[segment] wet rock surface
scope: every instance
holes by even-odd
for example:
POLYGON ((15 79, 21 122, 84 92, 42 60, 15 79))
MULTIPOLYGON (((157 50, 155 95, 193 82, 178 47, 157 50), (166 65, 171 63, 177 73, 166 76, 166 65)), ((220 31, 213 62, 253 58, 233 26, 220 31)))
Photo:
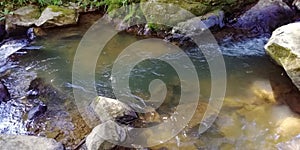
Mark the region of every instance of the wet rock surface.
POLYGON ((47 150, 64 150, 64 148, 62 144, 55 141, 55 140, 42 137, 29 136, 19 135, 1 135, 0 133, 0 139, 1 149, 6 150, 4 149, 17 150, 42 150, 40 149, 47 150))
POLYGON ((300 23, 293 23, 281 27, 277 29, 273 32, 272 36, 269 41, 266 45, 265 48, 268 54, 272 57, 275 62, 283 67, 296 86, 300 89, 300 74, 299 70, 300 66, 299 67, 300 61, 300 50, 299 52, 300 46, 300 23))
POLYGON ((38 105, 32 108, 28 113, 28 119, 31 120, 36 118, 37 117, 38 117, 43 114, 47 111, 47 106, 44 104, 38 104, 38 105))
POLYGON ((27 126, 29 133, 35 135, 41 135, 49 138, 53 138, 58 141, 62 143, 67 149, 72 149, 76 147, 85 137, 90 131, 89 127, 84 121, 77 109, 75 104, 70 100, 71 98, 66 95, 61 91, 54 87, 53 85, 42 78, 37 78, 32 80, 29 86, 28 90, 31 95, 27 95, 28 103, 30 103, 30 108, 28 111, 27 117, 28 121, 27 126))

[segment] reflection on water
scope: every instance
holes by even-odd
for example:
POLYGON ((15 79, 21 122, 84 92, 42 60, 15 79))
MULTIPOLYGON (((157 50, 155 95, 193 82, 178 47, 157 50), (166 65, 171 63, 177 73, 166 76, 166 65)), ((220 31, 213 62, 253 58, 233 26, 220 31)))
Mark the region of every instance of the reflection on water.
MULTIPOLYGON (((288 140, 297 135, 297 131, 286 130, 294 125, 300 125, 300 120, 287 106, 279 105, 273 92, 274 88, 274 82, 280 80, 289 82, 286 76, 282 76, 283 71, 278 66, 274 65, 264 53, 263 47, 267 37, 261 37, 238 42, 233 42, 225 41, 221 46, 226 64, 228 85, 224 105, 217 120, 209 130, 199 137, 197 136, 198 125, 205 109, 201 109, 208 101, 211 87, 210 74, 207 62, 200 52, 196 49, 191 49, 185 50, 190 57, 196 68, 200 80, 201 92, 201 97, 199 105, 199 109, 196 113, 194 118, 185 130, 167 143, 152 148, 157 149, 164 147, 171 149, 185 148, 190 149, 230 149, 234 148, 239 149, 274 149, 277 143, 288 140), (292 122, 292 126, 286 125, 292 122)), ((34 45, 41 45, 45 48, 39 51, 31 51, 19 60, 19 67, 24 69, 24 73, 17 76, 24 76, 32 78, 36 76, 44 78, 64 93, 67 98, 57 102, 49 108, 49 112, 59 111, 51 117, 65 116, 56 119, 50 127, 57 127, 61 126, 63 132, 68 132, 79 126, 67 123, 72 123, 72 113, 77 110, 71 110, 70 106, 74 109, 74 105, 72 98, 72 88, 80 89, 89 93, 88 89, 72 84, 72 62, 79 42, 84 32, 88 26, 84 26, 79 28, 68 28, 51 30, 45 37, 38 39, 34 45), (64 105, 61 109, 55 110, 58 105, 64 105), (30 72, 37 74, 30 76, 30 72), (72 105, 65 105, 67 103, 73 103, 72 105), (61 111, 65 109, 68 111, 61 111)), ((174 110, 178 102, 180 95, 180 84, 176 73, 168 64, 154 60, 147 60, 137 65, 131 72, 130 82, 132 93, 141 98, 147 100, 150 96, 148 89, 149 83, 154 79, 162 79, 167 85, 168 92, 165 102, 157 111, 163 117, 168 117, 174 110)), ((121 33, 110 40, 98 61, 96 69, 96 82, 98 94, 107 97, 114 97, 110 83, 114 80, 111 76, 111 70, 113 62, 121 51, 126 47, 140 38, 130 35, 121 33)), ((19 96, 15 100, 5 105, 0 104, 1 112, 0 127, 1 133, 5 133, 25 134, 29 131, 23 126, 27 123, 22 118, 27 107, 19 96), (13 128, 9 128, 7 132, 5 127, 13 125, 13 128), (16 105, 12 107, 7 105, 16 105)), ((48 128, 41 128, 42 131, 36 132, 47 132, 53 130, 48 128)), ((47 100, 47 102, 50 106, 55 100, 47 100)), ((179 55, 172 59, 182 57, 179 55)), ((147 47, 151 47, 151 43, 148 44, 147 47)), ((19 73, 23 71, 15 70, 19 73)), ((188 68, 192 66, 183 66, 188 68)), ((79 81, 84 83, 88 81, 79 81)), ((86 65, 90 65, 87 61, 86 65)), ((11 83, 8 79, 7 83, 11 83)))

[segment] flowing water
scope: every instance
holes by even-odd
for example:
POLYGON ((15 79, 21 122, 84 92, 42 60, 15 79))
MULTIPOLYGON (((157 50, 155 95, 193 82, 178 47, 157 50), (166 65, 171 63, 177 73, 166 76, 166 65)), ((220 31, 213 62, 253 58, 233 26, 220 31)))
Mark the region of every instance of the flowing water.
MULTIPOLYGON (((277 66, 265 55, 263 47, 268 37, 258 37, 237 41, 225 40, 220 43, 227 69, 227 88, 225 101, 221 111, 216 121, 211 128, 200 136, 197 135, 198 126, 203 114, 211 92, 211 78, 207 62, 201 53, 196 49, 189 49, 185 50, 190 57, 197 70, 201 88, 201 97, 198 109, 192 121, 180 134, 164 144, 152 148, 155 149, 165 148, 172 149, 276 149, 276 144, 292 139, 300 132, 290 129, 300 125, 299 116, 291 112, 287 106, 281 104, 285 97, 286 85, 291 86, 290 81, 281 68, 277 66)), ((36 40, 32 45, 44 47, 40 50, 32 51, 23 50, 24 53, 16 54, 3 66, 14 65, 8 77, 3 78, 12 95, 12 101, 0 104, 0 133, 9 134, 31 134, 50 137, 61 141, 70 148, 78 143, 90 130, 80 117, 72 96, 72 88, 84 90, 88 93, 88 89, 72 84, 72 64, 77 47, 83 35, 91 24, 87 23, 76 27, 53 29, 44 36, 36 40), (24 97, 31 81, 37 77, 41 77, 54 86, 58 92, 51 96, 39 99, 29 100, 24 97), (27 120, 26 115, 39 100, 47 104, 48 109, 45 114, 34 120, 27 120)), ((157 78, 161 79, 166 83, 169 90, 165 102, 157 111, 161 116, 168 116, 176 105, 180 94, 180 85, 175 71, 167 64, 154 60, 148 60, 137 65, 131 73, 130 81, 132 93, 146 100, 151 95, 147 92, 150 81, 157 78)), ((96 83, 98 95, 114 98, 112 87, 111 69, 114 61, 120 52, 128 45, 142 39, 132 35, 120 33, 108 43, 98 61, 96 69, 96 83)), ((1 55, 2 60, 7 55, 1 55)))

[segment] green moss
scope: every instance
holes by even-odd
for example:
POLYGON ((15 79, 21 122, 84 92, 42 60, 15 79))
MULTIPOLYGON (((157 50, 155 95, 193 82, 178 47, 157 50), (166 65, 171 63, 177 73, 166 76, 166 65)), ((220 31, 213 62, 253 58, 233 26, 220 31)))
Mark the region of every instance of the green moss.
POLYGON ((236 4, 237 2, 237 0, 225 0, 224 2, 227 4, 231 5, 232 4, 236 4))
POLYGON ((297 58, 297 56, 295 54, 291 53, 291 50, 287 48, 281 46, 277 44, 274 43, 272 44, 271 45, 267 47, 267 51, 270 56, 280 65, 282 65, 281 61, 284 59, 288 59, 292 61, 293 60, 297 58))
POLYGON ((151 31, 155 31, 155 32, 159 31, 170 30, 171 28, 165 25, 153 23, 148 23, 148 25, 147 23, 148 27, 151 31))
POLYGON ((48 8, 49 8, 54 12, 61 12, 66 15, 69 15, 72 14, 70 15, 74 14, 74 10, 65 8, 63 7, 52 5, 48 6, 48 8))
POLYGON ((213 9, 213 8, 207 5, 206 5, 199 3, 200 4, 195 4, 189 5, 186 7, 184 6, 182 7, 188 10, 192 13, 197 16, 200 16, 205 14, 213 9))
POLYGON ((158 25, 157 25, 153 23, 148 23, 148 28, 153 31, 157 31, 159 29, 158 25))
POLYGON ((28 17, 38 19, 39 18, 41 14, 41 10, 37 7, 33 6, 28 6, 31 7, 32 7, 33 11, 30 13, 28 17))

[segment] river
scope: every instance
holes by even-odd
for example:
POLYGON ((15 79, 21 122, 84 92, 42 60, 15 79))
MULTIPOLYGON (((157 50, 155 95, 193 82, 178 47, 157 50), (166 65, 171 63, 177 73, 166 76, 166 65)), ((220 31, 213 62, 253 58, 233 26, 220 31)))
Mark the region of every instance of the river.
MULTIPOLYGON (((293 113, 282 101, 278 102, 271 101, 285 96, 284 88, 292 88, 290 81, 282 69, 273 63, 265 53, 263 47, 269 37, 245 38, 241 41, 229 40, 223 40, 220 45, 226 65, 227 79, 227 85, 225 101, 217 120, 210 129, 198 137, 197 133, 198 125, 194 123, 168 142, 152 148, 159 149, 163 147, 169 149, 265 149, 276 149, 276 144, 289 140, 296 136, 298 132, 280 131, 281 125, 287 118, 295 118, 296 122, 300 120, 298 115, 293 113)), ((93 21, 74 27, 51 29, 46 35, 35 40, 31 45, 43 47, 39 50, 23 50, 11 56, 5 66, 10 72, 3 79, 12 95, 12 100, 6 103, 0 103, 0 133, 7 134, 24 134, 44 136, 54 138, 66 145, 69 150, 79 143, 91 131, 81 118, 73 98, 72 88, 87 90, 79 86, 72 84, 72 68, 75 52, 82 37, 93 21), (54 94, 35 99, 26 99, 27 91, 30 82, 37 77, 43 78, 54 87, 54 94), (26 116, 29 110, 41 102, 45 103, 48 107, 47 112, 34 120, 29 120, 26 116)), ((169 88, 165 103, 156 111, 162 116, 168 116, 173 110, 176 105, 176 101, 180 96, 180 86, 173 69, 164 63, 153 60, 148 60, 136 66, 130 78, 133 94, 146 99, 149 95, 147 88, 151 80, 157 78, 163 78, 169 88)), ((114 98, 113 91, 111 87, 111 70, 114 60, 124 47, 142 38, 124 33, 119 33, 107 45, 98 61, 96 69, 96 88, 99 95, 114 98)), ((199 108, 203 106, 208 102, 211 91, 211 76, 206 60, 197 49, 191 48, 184 51, 190 57, 196 68, 201 87, 199 108)), ((196 111, 196 119, 203 115, 204 111, 196 111)), ((200 120, 193 120, 190 122, 200 122, 200 120)))

